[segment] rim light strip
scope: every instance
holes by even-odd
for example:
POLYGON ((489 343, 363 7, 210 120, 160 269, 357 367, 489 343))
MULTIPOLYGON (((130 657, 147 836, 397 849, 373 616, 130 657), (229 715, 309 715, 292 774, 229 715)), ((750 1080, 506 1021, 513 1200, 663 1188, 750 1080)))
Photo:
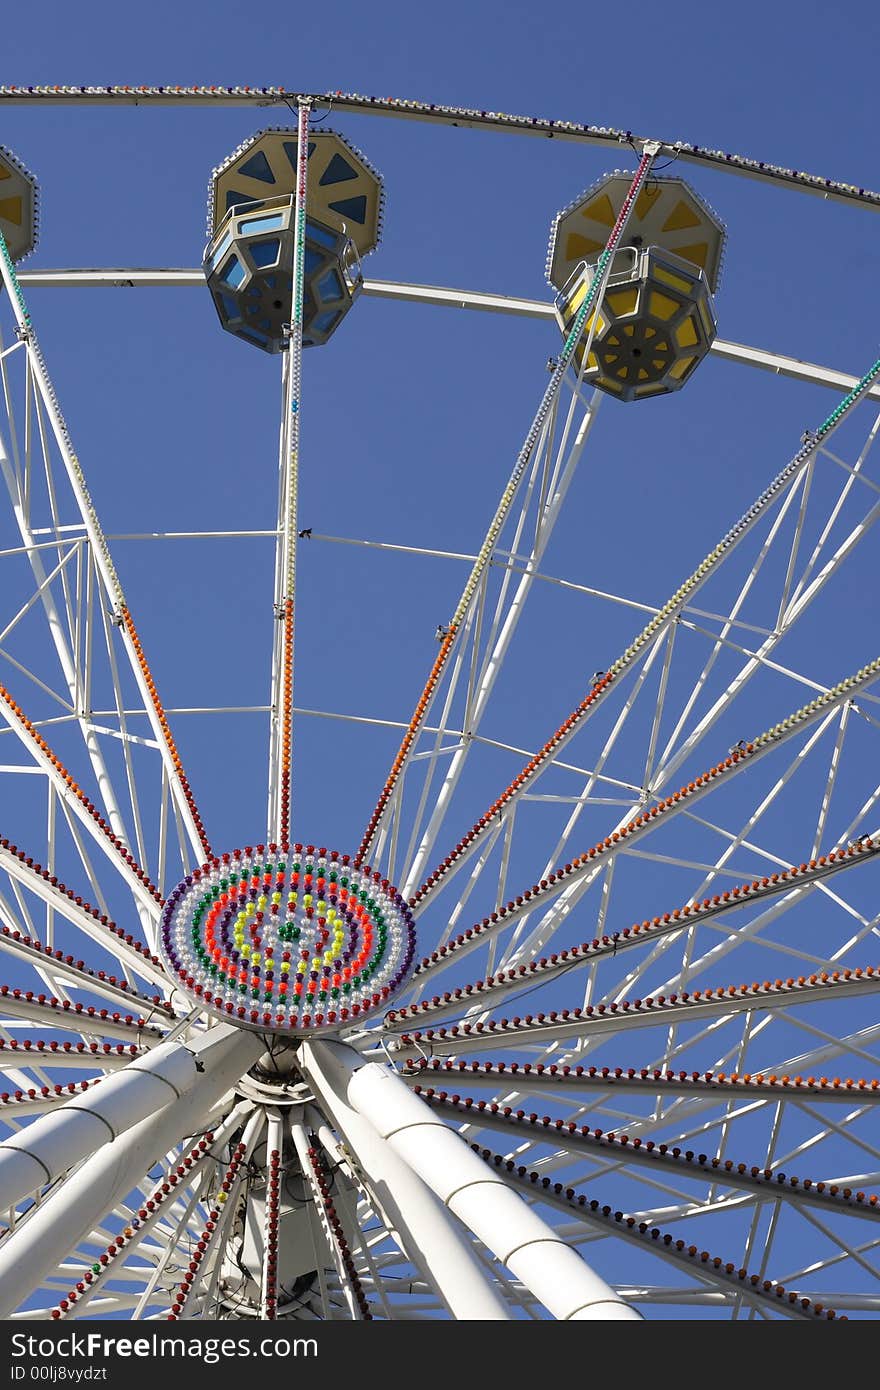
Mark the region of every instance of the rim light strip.
MULTIPOLYGON (((335 91, 308 95, 277 86, 172 85, 168 86, 138 85, 84 86, 7 84, 0 86, 0 103, 11 105, 54 104, 271 106, 304 100, 329 104, 337 112, 363 112, 474 129, 493 129, 595 145, 645 144, 645 138, 624 129, 570 121, 460 107, 385 96, 381 97, 335 91)), ((781 183, 824 198, 856 202, 864 206, 880 208, 880 194, 867 188, 684 141, 656 142, 663 155, 765 181, 781 183)))

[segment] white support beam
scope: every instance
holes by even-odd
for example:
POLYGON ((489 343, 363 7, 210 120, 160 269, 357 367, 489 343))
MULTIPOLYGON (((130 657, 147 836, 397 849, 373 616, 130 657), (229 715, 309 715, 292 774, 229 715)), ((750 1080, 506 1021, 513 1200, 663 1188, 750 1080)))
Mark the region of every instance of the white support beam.
MULTIPOLYGON (((92 559, 106 597, 119 622, 120 636, 157 742, 179 813, 184 823, 197 861, 209 853, 210 849, 189 792, 170 732, 149 673, 108 544, 90 494, 83 469, 75 450, 28 311, 22 297, 20 284, 5 244, 0 234, 0 276, 14 314, 18 334, 24 340, 35 403, 42 406, 90 545, 92 559)), ((102 790, 109 813, 115 806, 106 773, 102 790)), ((47 464, 49 460, 48 440, 41 435, 42 451, 47 464)), ((94 736, 84 720, 87 742, 94 736)), ((95 755, 101 756, 96 744, 95 755)), ((52 482, 47 468, 47 481, 52 482)))
MULTIPOLYGON (((326 1248, 326 1253, 331 1258, 350 1321, 363 1321, 363 1314, 357 1301, 352 1281, 346 1268, 343 1247, 331 1224, 327 1203, 318 1185, 316 1173, 311 1160, 309 1138, 302 1122, 294 1116, 290 1124, 290 1131, 304 1180, 311 1194, 313 1223, 315 1237, 319 1230, 326 1248)), ((316 1239, 316 1261, 320 1268, 325 1252, 320 1250, 320 1242, 316 1239)))
MULTIPOLYGON (((362 293, 367 297, 480 311, 555 322, 555 312, 552 302, 464 289, 366 279, 362 293)), ((17 277, 23 287, 124 287, 128 288, 205 287, 204 273, 199 269, 167 268, 138 269, 126 268, 88 269, 68 269, 22 270, 17 277)), ((845 393, 857 385, 858 377, 782 354, 717 338, 709 351, 720 359, 753 367, 792 379, 808 382, 845 393)), ((864 395, 880 403, 880 385, 874 385, 864 395)))
POLYGON ((488 1282, 462 1230, 437 1197, 376 1129, 368 1116, 361 1115, 346 1093, 348 1071, 325 1044, 305 1043, 302 1050, 301 1065, 322 1105, 344 1140, 350 1160, 394 1239, 431 1289, 436 1291, 450 1316, 457 1320, 506 1320, 510 1316, 501 1298, 488 1282))
POLYGON ((160 1043, 164 1037, 163 1031, 147 1022, 149 1018, 166 1026, 171 1022, 163 1011, 151 1006, 124 1017, 117 1012, 115 1018, 107 1011, 78 1003, 66 1008, 67 1002, 45 994, 42 1001, 30 991, 14 993, 5 985, 0 988, 0 1027, 12 1028, 17 1020, 28 1026, 34 1025, 48 1029, 75 1033, 93 1038, 102 1037, 149 1047, 160 1043))
MULTIPOLYGON (((409 864, 401 892, 407 900, 418 886, 465 765, 473 736, 478 730, 533 583, 596 417, 600 401, 599 392, 593 392, 589 405, 580 413, 573 439, 568 442, 578 398, 572 397, 566 423, 559 431, 561 437, 557 444, 555 412, 543 444, 543 453, 536 456, 535 467, 544 459, 548 465, 555 451, 553 490, 538 508, 536 538, 515 592, 502 610, 503 593, 498 602, 495 622, 490 635, 491 649, 486 652, 475 688, 470 699, 463 742, 452 757, 442 784, 434 799, 431 815, 422 835, 415 857, 409 864)), ((532 494, 528 491, 513 546, 518 551, 519 537, 532 494)))
MULTIPOLYGON (((7 453, 2 433, 0 436, 0 472, 4 478, 21 539, 23 552, 27 555, 38 587, 38 591, 71 705, 79 724, 96 782, 112 830, 123 842, 127 842, 127 831, 96 733, 89 727, 81 696, 81 674, 78 661, 72 650, 63 618, 50 583, 61 564, 47 575, 28 515, 29 508, 24 504, 12 458, 7 453)), ((73 545, 78 555, 81 547, 78 539, 73 545)), ((31 373, 27 390, 31 390, 33 378, 31 373)))
POLYGON ((436 1056, 455 1055, 504 1046, 520 1047, 569 1039, 590 1038, 641 1028, 728 1018, 734 1014, 756 1010, 776 1010, 834 998, 855 998, 875 995, 880 989, 880 970, 871 967, 833 971, 752 985, 726 986, 700 991, 652 995, 631 1001, 550 1012, 472 1024, 404 1033, 387 1042, 388 1051, 396 1057, 423 1057, 425 1044, 436 1056))
POLYGON ((152 890, 143 881, 137 868, 124 856, 124 852, 111 836, 109 828, 102 827, 99 815, 87 805, 84 793, 67 781, 67 772, 20 709, 13 709, 10 696, 4 695, 0 709, 0 713, 11 731, 36 764, 54 786, 60 802, 66 810, 72 812, 94 842, 108 858, 115 869, 130 889, 147 932, 160 915, 161 903, 154 898, 152 890))
POLYGON ((0 1144, 0 1210, 8 1210, 28 1194, 40 1190, 90 1154, 193 1089, 199 1076, 194 1052, 180 1043, 163 1043, 105 1080, 98 1088, 76 1096, 0 1144))
MULTIPOLYGON (((596 1177, 622 1166, 637 1172, 667 1173, 675 1180, 692 1180, 712 1188, 728 1187, 745 1191, 755 1200, 779 1200, 799 1209, 814 1208, 829 1214, 842 1214, 876 1223, 880 1220, 880 1210, 871 1193, 852 1190, 861 1185, 862 1177, 830 1178, 795 1177, 770 1158, 765 1160, 770 1166, 748 1165, 705 1152, 701 1154, 671 1144, 652 1145, 632 1142, 635 1125, 624 1135, 594 1131, 547 1118, 520 1117, 517 1113, 506 1114, 500 1109, 475 1110, 465 1099, 427 1096, 430 1110, 467 1126, 467 1141, 483 1128, 506 1134, 509 1143, 526 1147, 536 1135, 563 1153, 586 1157, 603 1166, 596 1177)), ((698 1204, 705 1210, 705 1201, 698 1204)))
MULTIPOLYGON (((429 1082, 442 1087, 483 1086, 495 1091, 552 1092, 572 1105, 572 1097, 565 1093, 582 1091, 607 1098, 618 1095, 621 1108, 628 1107, 627 1094, 694 1099, 707 1103, 730 1102, 744 1096, 773 1102, 790 1101, 796 1104, 808 1100, 864 1106, 880 1104, 880 1085, 877 1078, 866 1080, 791 1077, 777 1075, 777 1070, 745 1075, 706 1072, 702 1074, 659 1068, 632 1069, 515 1063, 461 1063, 436 1060, 413 1062, 399 1074, 410 1086, 423 1087, 429 1082)), ((598 1103, 591 1098, 590 1107, 598 1103)))
POLYGON ((664 157, 811 194, 822 199, 840 201, 875 210, 880 208, 880 193, 867 188, 684 141, 666 142, 618 128, 514 113, 505 113, 385 96, 381 97, 333 90, 322 93, 305 93, 278 86, 191 85, 187 86, 127 85, 96 86, 3 84, 0 88, 0 106, 205 107, 281 108, 286 116, 296 102, 307 101, 337 113, 362 113, 394 119, 496 133, 506 133, 618 150, 625 144, 636 150, 651 146, 664 157))
POLYGON ((153 960, 146 949, 139 950, 102 923, 91 909, 69 896, 64 886, 50 875, 44 876, 38 869, 28 864, 23 856, 0 841, 0 869, 5 870, 9 877, 29 890, 50 908, 72 924, 102 948, 111 952, 119 959, 125 969, 135 973, 159 986, 164 991, 169 987, 170 981, 161 964, 153 960))
MULTIPOLYGON (((30 965, 44 982, 50 985, 52 994, 57 995, 63 980, 66 990, 62 1004, 70 991, 79 990, 121 1006, 128 1012, 135 1011, 142 1014, 153 1014, 158 998, 147 998, 119 984, 111 984, 107 978, 102 979, 98 973, 87 968, 80 968, 71 959, 55 957, 48 946, 24 933, 16 934, 4 925, 0 925, 0 958, 8 956, 30 965)), ((192 1008, 191 1002, 181 991, 175 990, 178 999, 187 1013, 192 1008)), ((169 1026, 178 1020, 176 1015, 163 1009, 169 1026)))
MULTIPOLYGON (((137 1047, 126 1048, 123 1044, 46 1041, 30 1038, 24 1041, 0 1039, 0 1077, 17 1075, 19 1066, 36 1070, 45 1065, 54 1069, 95 1071, 96 1067, 105 1072, 122 1068, 142 1050, 137 1047)), ((33 1085, 29 1077, 25 1084, 33 1085)))
POLYGON ((487 1168, 462 1139, 416 1097, 392 1069, 364 1061, 350 1049, 336 1043, 316 1043, 312 1049, 326 1066, 333 1066, 338 1090, 343 1088, 348 1102, 375 1126, 380 1134, 441 1200, 544 1305, 557 1320, 640 1320, 640 1314, 617 1295, 498 1175, 487 1168))
POLYGON ((203 1070, 197 1087, 141 1122, 112 1144, 105 1144, 49 1195, 25 1222, 10 1234, 0 1249, 0 1318, 8 1318, 27 1292, 39 1288, 48 1273, 138 1186, 149 1166, 179 1142, 181 1136, 197 1132, 218 1102, 259 1057, 266 1044, 255 1034, 223 1025, 212 1031, 211 1041, 198 1049, 203 1070))

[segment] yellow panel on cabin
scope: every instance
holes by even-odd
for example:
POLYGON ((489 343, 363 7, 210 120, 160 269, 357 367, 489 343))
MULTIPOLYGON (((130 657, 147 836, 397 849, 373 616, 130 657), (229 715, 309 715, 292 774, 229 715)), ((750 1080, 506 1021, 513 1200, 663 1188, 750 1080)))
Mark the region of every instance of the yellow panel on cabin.
POLYGON ((705 241, 687 246, 677 247, 674 253, 689 261, 704 269, 706 264, 708 253, 708 245, 705 241))
POLYGON ((648 310, 655 317, 665 320, 671 319, 682 307, 679 302, 667 296, 656 290, 650 290, 648 310))
POLYGON ((684 322, 677 327, 675 331, 675 336, 677 344, 681 347, 695 346, 698 342, 698 337, 695 325, 692 317, 688 317, 684 322))
POLYGON ((600 222, 612 229, 616 220, 616 214, 608 194, 603 194, 588 205, 583 210, 583 217, 600 222))
POLYGON ((605 302, 613 314, 620 316, 633 312, 637 306, 638 298, 638 290, 635 286, 606 294, 605 302))
POLYGON ((687 294, 692 294, 694 282, 671 272, 658 265, 654 265, 652 271, 653 277, 662 283, 687 294))
POLYGON ((571 260, 583 259, 596 252, 604 249, 602 242, 572 231, 567 237, 565 251, 566 259, 571 260))
POLYGON ((672 211, 663 225, 662 230, 667 231, 679 230, 687 228, 700 226, 702 219, 685 201, 679 201, 672 211))
POLYGON ((635 217, 639 220, 643 219, 651 209, 663 190, 660 185, 654 185, 656 186, 643 188, 638 197, 634 209, 635 217))
POLYGON ((23 209, 21 195, 4 199, 0 199, 0 217, 15 225, 22 226, 23 209))
POLYGON ((681 380, 694 364, 697 359, 693 356, 689 356, 680 359, 674 363, 668 374, 676 380, 681 380))

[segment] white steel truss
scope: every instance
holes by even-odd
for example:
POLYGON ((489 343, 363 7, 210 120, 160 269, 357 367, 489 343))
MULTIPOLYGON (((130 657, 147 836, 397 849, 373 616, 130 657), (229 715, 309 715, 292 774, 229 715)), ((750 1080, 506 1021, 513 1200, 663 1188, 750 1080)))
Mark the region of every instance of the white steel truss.
MULTIPOLYGON (((454 603, 460 568, 473 577, 456 612, 454 646, 418 715, 292 706, 286 715, 412 735, 365 846, 417 913, 423 959, 385 1019, 292 1049, 267 1036, 216 1024, 170 980, 155 950, 163 895, 212 848, 168 722, 258 719, 270 731, 269 827, 279 825, 284 653, 277 624, 270 691, 242 704, 164 705, 123 593, 110 545, 258 541, 277 550, 275 610, 293 598, 289 563, 297 525, 290 400, 300 387, 285 357, 278 521, 273 529, 107 532, 100 522, 21 291, 51 286, 183 287, 203 282, 190 270, 21 271, 2 261, 8 331, 0 346, 0 459, 13 525, 2 535, 0 804, 43 832, 22 846, 12 823, 0 825, 0 1121, 0 1314, 6 1317, 529 1318, 638 1318, 663 1305, 740 1317, 877 1316, 880 1154, 872 1126, 880 1097, 877 925, 871 890, 880 843, 876 765, 880 664, 869 631, 850 665, 815 659, 800 634, 828 623, 875 537, 878 362, 860 377, 720 340, 716 357, 841 393, 844 400, 772 469, 767 488, 668 599, 640 594, 629 569, 612 588, 560 573, 551 548, 579 468, 598 467, 604 417, 572 367, 561 373, 487 533, 477 523, 467 549, 311 531, 310 543, 442 562, 454 603), (549 701, 514 744, 502 720, 506 677, 531 640, 528 619, 537 594, 579 603, 629 624, 628 646, 585 684, 570 715, 549 701)), ((386 281, 366 281, 368 297, 545 320, 553 309, 540 301, 386 281)), ((876 196, 829 184, 824 196, 867 202, 876 196)), ((462 125, 520 120, 467 112, 462 125)), ((815 192, 792 170, 771 176, 815 192)))

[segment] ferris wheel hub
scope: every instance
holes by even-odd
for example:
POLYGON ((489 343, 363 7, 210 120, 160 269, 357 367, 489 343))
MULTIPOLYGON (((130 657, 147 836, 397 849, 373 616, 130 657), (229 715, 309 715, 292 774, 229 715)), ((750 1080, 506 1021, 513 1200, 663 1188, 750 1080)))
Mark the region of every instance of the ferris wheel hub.
POLYGON ((340 1033, 382 1010, 410 976, 415 954, 415 926, 408 905, 389 881, 367 867, 354 868, 346 854, 296 844, 285 853, 276 846, 249 847, 216 857, 192 872, 169 895, 161 918, 159 948, 167 968, 186 993, 207 1011, 241 1027, 275 1035, 298 1037, 340 1033))

